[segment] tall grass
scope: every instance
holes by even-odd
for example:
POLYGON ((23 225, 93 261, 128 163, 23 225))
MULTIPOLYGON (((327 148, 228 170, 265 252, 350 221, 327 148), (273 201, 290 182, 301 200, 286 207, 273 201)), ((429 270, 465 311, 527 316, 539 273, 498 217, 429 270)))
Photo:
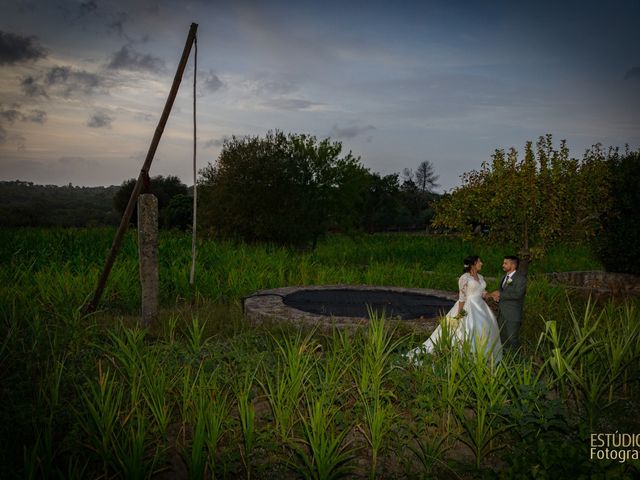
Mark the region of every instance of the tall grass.
POLYGON ((640 334, 640 316, 637 312, 635 306, 627 304, 616 308, 611 304, 602 310, 589 300, 580 318, 571 307, 568 311, 571 321, 571 330, 562 333, 555 321, 547 321, 538 343, 539 350, 544 360, 541 370, 549 376, 551 383, 568 402, 575 401, 584 410, 591 428, 601 412, 615 403, 614 393, 626 389, 627 379, 636 375, 640 370, 640 349, 638 349, 638 338, 640 334))
MULTIPOLYGON (((524 336, 530 343, 521 358, 506 356, 497 367, 444 341, 434 355, 423 356, 422 366, 411 365, 401 355, 424 340, 426 335, 403 336, 374 314, 369 326, 352 333, 336 330, 328 334, 296 328, 246 325, 235 303, 244 295, 262 288, 309 283, 367 283, 455 290, 460 260, 470 251, 483 255, 487 276, 498 276, 503 249, 451 239, 389 234, 359 238, 330 237, 312 252, 202 240, 200 246, 201 272, 195 289, 188 284, 190 241, 188 235, 162 232, 160 241, 162 310, 160 323, 145 330, 138 326, 139 293, 135 236, 129 231, 107 287, 101 312, 84 317, 78 308, 90 294, 111 241, 112 230, 0 230, 0 410, 0 478, 148 478, 162 470, 176 475, 176 461, 191 478, 285 477, 285 465, 305 478, 335 478, 350 475, 397 478, 457 476, 456 469, 510 461, 504 453, 516 442, 542 439, 555 396, 568 407, 570 425, 597 428, 601 419, 620 429, 633 428, 631 415, 619 419, 615 406, 634 408, 639 391, 640 339, 637 303, 606 306, 572 300, 533 272, 526 303, 524 336), (469 466, 462 448, 474 456, 469 466)), ((533 268, 541 270, 584 269, 598 267, 583 250, 560 247, 533 268)), ((538 466, 553 477, 557 463, 538 466)), ((631 476, 637 472, 630 463, 622 467, 631 476)))
POLYGON ((305 399, 306 407, 301 413, 300 420, 303 427, 303 435, 298 444, 291 443, 300 463, 292 465, 303 477, 316 480, 341 478, 352 471, 353 467, 349 462, 353 455, 353 451, 345 440, 349 429, 338 430, 334 421, 338 410, 334 404, 334 399, 322 393, 316 395, 311 394, 305 399))
POLYGON ((314 353, 317 348, 309 334, 304 339, 300 332, 293 338, 286 336, 281 341, 273 337, 277 359, 276 367, 271 374, 264 365, 264 374, 266 381, 261 385, 268 398, 277 431, 280 436, 281 441, 286 442, 292 432, 296 419, 299 406, 314 366, 314 353))
MULTIPOLYGON (((282 247, 258 245, 252 246, 212 240, 200 240, 198 257, 201 267, 195 290, 189 285, 190 235, 161 231, 159 242, 161 301, 166 306, 176 302, 205 297, 216 303, 234 302, 256 290, 294 284, 361 283, 456 290, 461 260, 471 252, 476 252, 485 260, 484 275, 499 278, 502 256, 512 250, 454 238, 442 238, 408 235, 377 235, 355 238, 331 236, 311 252, 292 252, 282 247)), ((29 296, 39 298, 43 308, 53 312, 61 312, 78 307, 91 294, 115 232, 110 229, 2 229, 0 233, 0 264, 8 266, 2 275, 7 284, 29 283, 29 296)), ((135 231, 128 231, 105 291, 103 306, 124 311, 137 311, 140 301, 136 238, 135 231)), ((600 268, 585 248, 558 246, 550 250, 542 261, 532 264, 532 273, 600 268)))

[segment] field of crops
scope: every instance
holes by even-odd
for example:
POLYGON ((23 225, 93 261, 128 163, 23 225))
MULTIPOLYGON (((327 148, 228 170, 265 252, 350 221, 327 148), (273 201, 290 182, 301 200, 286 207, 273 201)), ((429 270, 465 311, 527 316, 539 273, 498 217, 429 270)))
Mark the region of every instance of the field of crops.
POLYGON ((135 232, 129 232, 108 283, 99 312, 83 317, 78 309, 91 294, 115 232, 111 229, 63 230, 0 230, 0 423, 0 478, 477 478, 572 478, 597 474, 633 479, 640 473, 640 463, 630 455, 625 461, 590 459, 591 432, 640 433, 637 413, 640 390, 640 316, 637 302, 596 304, 568 297, 561 287, 548 284, 540 272, 599 269, 586 248, 560 245, 532 266, 523 329, 525 352, 506 356, 498 366, 442 343, 440 353, 426 358, 422 367, 411 366, 401 355, 424 340, 378 318, 356 334, 304 332, 291 325, 251 326, 244 323, 239 306, 240 298, 259 289, 302 284, 357 283, 455 290, 463 257, 473 253, 483 257, 485 277, 499 277, 502 255, 513 253, 508 247, 416 235, 330 236, 313 251, 293 251, 278 247, 202 240, 199 244, 195 290, 189 285, 190 237, 184 233, 160 233, 161 320, 148 331, 135 326, 140 300, 135 232))

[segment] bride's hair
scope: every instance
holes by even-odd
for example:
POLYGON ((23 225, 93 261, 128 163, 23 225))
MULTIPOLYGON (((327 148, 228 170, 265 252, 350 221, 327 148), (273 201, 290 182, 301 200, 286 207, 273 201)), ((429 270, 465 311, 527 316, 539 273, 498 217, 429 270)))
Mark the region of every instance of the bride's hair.
POLYGON ((466 273, 470 272, 472 266, 478 261, 480 257, 476 255, 472 255, 467 257, 464 259, 463 271, 466 273))

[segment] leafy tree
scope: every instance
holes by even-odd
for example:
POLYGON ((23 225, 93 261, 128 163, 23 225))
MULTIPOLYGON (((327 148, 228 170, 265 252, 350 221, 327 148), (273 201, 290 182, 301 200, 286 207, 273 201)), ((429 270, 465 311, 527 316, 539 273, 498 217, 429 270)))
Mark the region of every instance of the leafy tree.
POLYGON ((599 143, 586 152, 582 161, 571 158, 565 140, 561 141, 559 150, 554 148, 551 134, 538 139, 535 150, 531 142, 527 142, 523 158, 519 160, 517 151, 513 147, 506 153, 501 149, 496 150, 492 157, 492 161, 483 163, 481 169, 468 172, 463 175, 463 184, 441 200, 437 206, 434 226, 457 230, 469 235, 480 226, 489 226, 489 239, 515 244, 519 247, 522 260, 521 269, 526 273, 529 260, 542 255, 546 247, 555 240, 582 241, 591 238, 599 232, 599 216, 609 207, 606 161, 615 153, 610 149, 608 154, 604 153, 599 143))
POLYGON ((391 228, 405 226, 410 223, 410 213, 404 204, 400 188, 398 174, 393 174, 382 176, 377 173, 372 173, 369 178, 368 187, 366 192, 365 203, 361 216, 361 226, 365 231, 370 232, 389 230, 391 228))
POLYGON ((433 212, 431 205, 438 195, 420 190, 413 179, 413 172, 406 168, 403 173, 403 180, 401 184, 398 173, 382 176, 377 173, 370 173, 365 198, 364 207, 361 214, 361 228, 368 232, 396 230, 419 229, 424 229, 430 222, 433 212))
POLYGON ((637 249, 640 244, 640 191, 640 150, 633 152, 627 152, 621 156, 615 156, 609 163, 609 168, 611 207, 602 213, 601 219, 603 227, 601 233, 594 242, 599 257, 605 267, 609 271, 636 274, 640 271, 640 256, 637 249))
POLYGON ((342 145, 338 142, 332 143, 327 139, 318 142, 314 136, 269 131, 265 137, 235 137, 225 140, 217 164, 210 164, 200 171, 202 185, 199 205, 201 222, 219 235, 251 241, 265 241, 302 246, 316 241, 331 228, 351 229, 358 224, 367 182, 367 171, 351 153, 341 157, 342 145))
POLYGON ((177 228, 181 230, 185 230, 191 227, 193 219, 193 197, 182 194, 178 194, 173 196, 164 210, 162 218, 163 220, 163 225, 167 228, 177 228))
MULTIPOLYGON (((181 182, 177 176, 166 176, 159 175, 151 178, 150 185, 150 193, 154 194, 158 200, 158 205, 159 215, 162 216, 164 210, 169 204, 172 198, 177 195, 187 195, 187 186, 181 182)), ((120 217, 123 215, 136 183, 136 179, 129 179, 123 183, 113 197, 113 203, 115 210, 119 213, 120 217)), ((134 209, 131 221, 132 224, 137 224, 137 209, 134 209)))

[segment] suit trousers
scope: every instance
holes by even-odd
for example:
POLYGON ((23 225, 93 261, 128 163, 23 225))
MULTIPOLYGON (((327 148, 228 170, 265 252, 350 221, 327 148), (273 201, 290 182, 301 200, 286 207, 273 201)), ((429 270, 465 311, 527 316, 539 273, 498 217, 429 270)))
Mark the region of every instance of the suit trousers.
POLYGON ((505 320, 503 316, 499 314, 498 321, 500 329, 500 334, 501 340, 503 347, 515 350, 520 346, 519 336, 519 332, 521 325, 521 320, 505 320))

